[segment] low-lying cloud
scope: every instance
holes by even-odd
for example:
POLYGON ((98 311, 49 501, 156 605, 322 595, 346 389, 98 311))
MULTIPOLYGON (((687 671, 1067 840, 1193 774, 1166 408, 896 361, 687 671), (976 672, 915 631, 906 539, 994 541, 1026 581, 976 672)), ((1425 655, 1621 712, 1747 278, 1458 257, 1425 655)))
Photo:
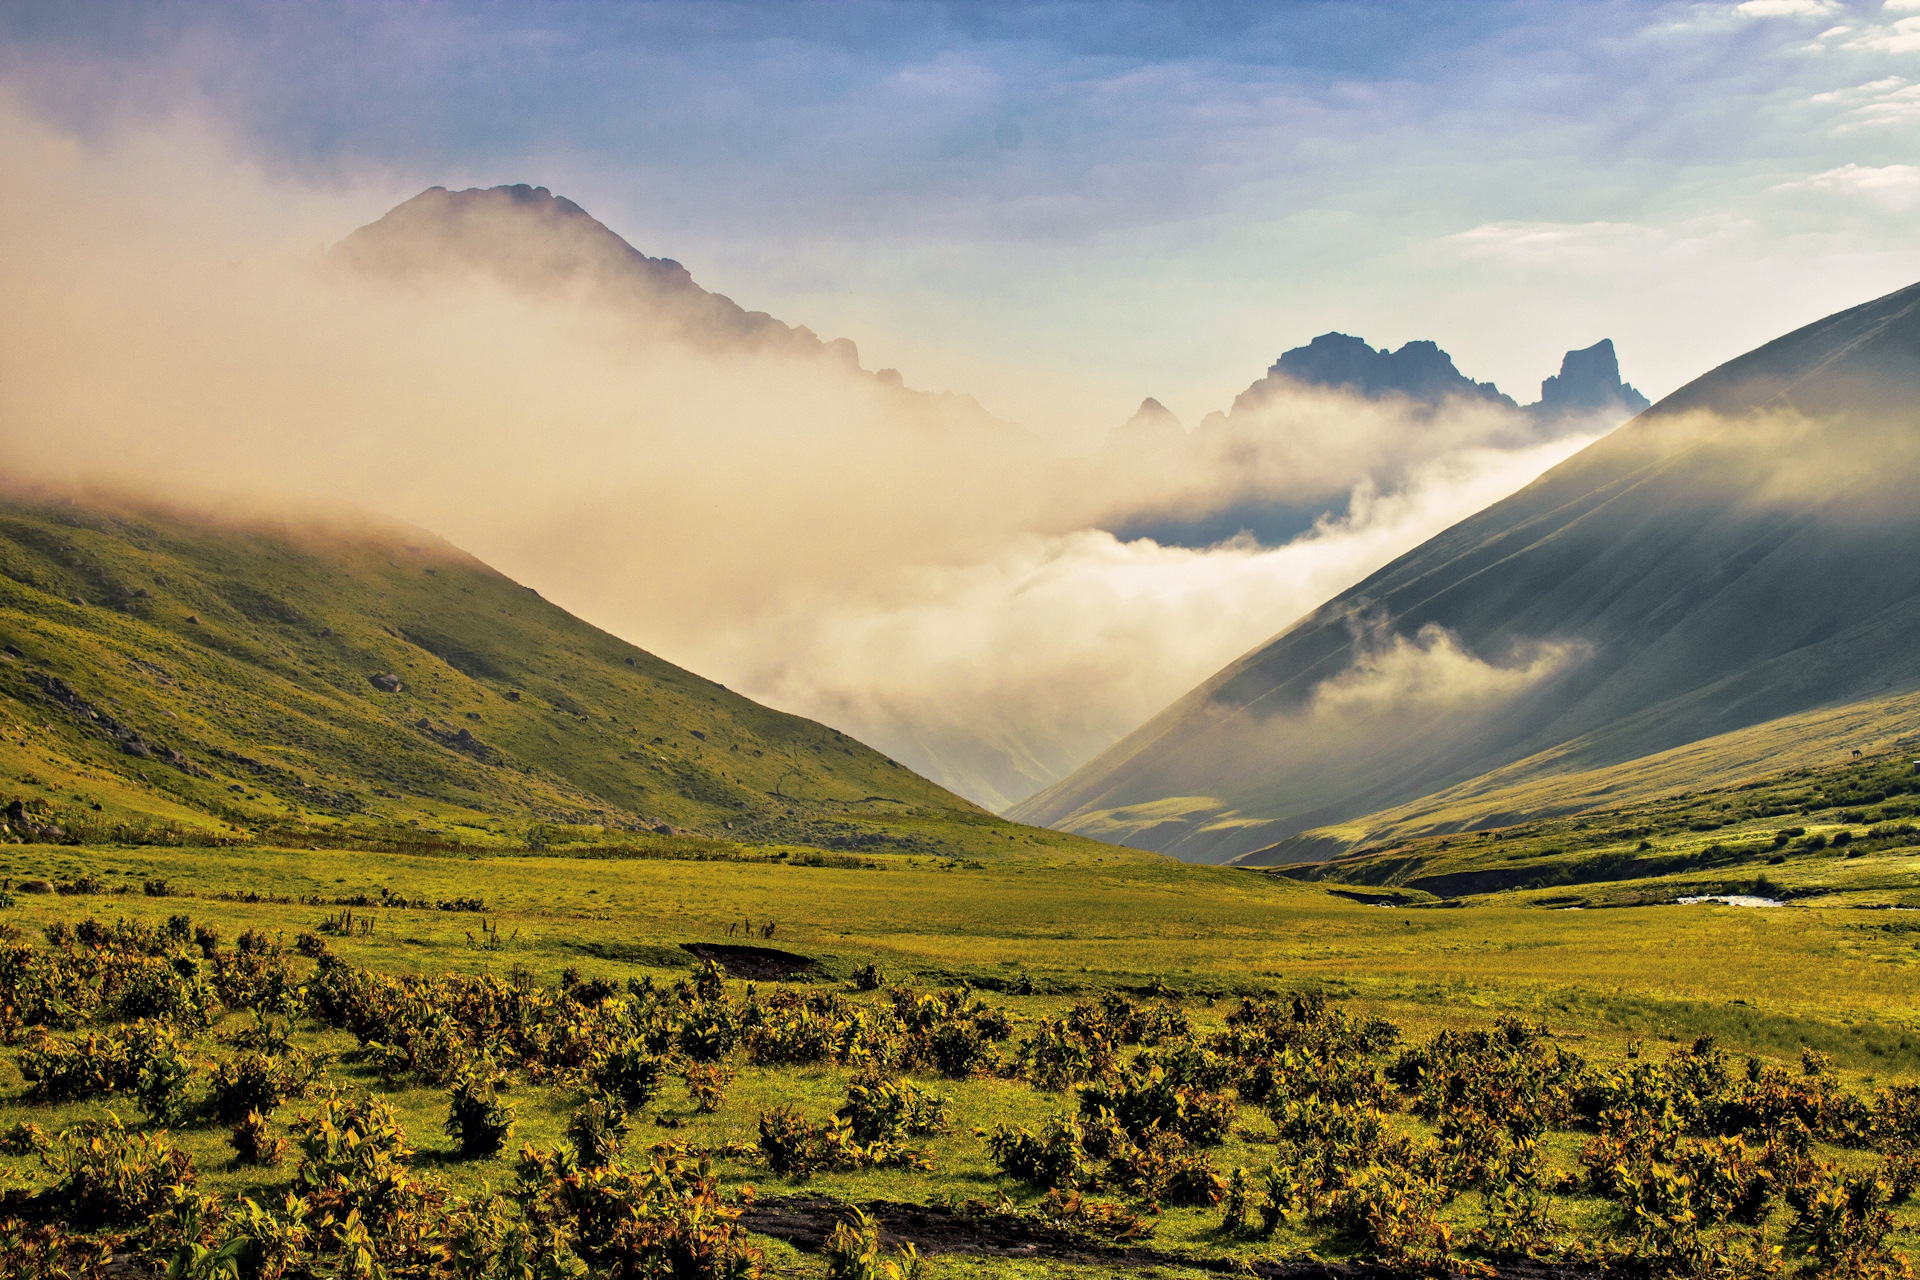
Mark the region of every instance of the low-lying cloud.
POLYGON ((1581 646, 1567 642, 1538 642, 1514 661, 1499 665, 1486 661, 1463 646, 1453 632, 1429 622, 1411 636, 1395 633, 1384 643, 1362 648, 1349 668, 1316 686, 1310 708, 1312 718, 1350 720, 1354 718, 1489 709, 1499 706, 1544 679, 1564 669, 1582 653, 1581 646))
MULTIPOLYGON (((25 479, 129 485, 174 502, 336 512, 347 507, 428 526, 597 624, 772 705, 825 719, 981 801, 1001 806, 1066 773, 1226 662, 1411 546, 1512 490, 1587 442, 1586 433, 1543 440, 1472 409, 1419 410, 1306 391, 1276 410, 1286 429, 1167 469, 1150 459, 1074 458, 1056 450, 1044 423, 1022 432, 971 427, 837 361, 788 352, 741 353, 668 339, 603 301, 568 293, 536 297, 480 275, 398 284, 340 270, 320 249, 382 212, 392 197, 352 184, 317 189, 267 178, 190 121, 81 143, 13 108, 0 108, 0 148, 14 173, 1 198, 0 464, 25 479), (1283 546, 1238 536, 1201 548, 1104 533, 1119 515, 1218 511, 1234 503, 1331 495, 1327 514, 1283 546)), ((1377 675, 1454 656, 1440 640, 1383 656, 1377 675)))

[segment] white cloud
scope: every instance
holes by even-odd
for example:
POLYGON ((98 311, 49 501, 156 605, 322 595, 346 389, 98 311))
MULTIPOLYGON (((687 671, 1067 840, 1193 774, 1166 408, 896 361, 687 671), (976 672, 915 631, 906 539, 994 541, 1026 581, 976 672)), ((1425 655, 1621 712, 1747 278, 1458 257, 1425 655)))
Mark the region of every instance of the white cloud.
POLYGON ((1444 238, 1441 243, 1469 258, 1488 259, 1526 268, 1553 267, 1610 269, 1623 261, 1643 262, 1650 258, 1674 259, 1704 253, 1747 230, 1744 220, 1722 215, 1694 218, 1680 224, 1664 226, 1637 223, 1601 221, 1570 223, 1509 221, 1484 224, 1444 238))
POLYGON ((1099 531, 1014 537, 970 563, 914 573, 903 591, 813 599, 702 642, 712 670, 737 672, 727 683, 772 703, 845 727, 934 778, 989 800, 1014 800, 1069 772, 1227 663, 1399 554, 1523 485, 1593 437, 1575 436, 1526 448, 1464 450, 1431 462, 1393 495, 1357 490, 1346 517, 1326 521, 1287 545, 1268 548, 1243 539, 1201 550, 1119 541, 1099 531))
POLYGON ((1865 199, 1885 208, 1899 210, 1908 209, 1920 202, 1920 166, 1900 164, 1873 167, 1850 164, 1801 179, 1776 185, 1772 191, 1795 193, 1805 192, 1843 196, 1849 199, 1865 199))
POLYGON ((1518 659, 1502 665, 1490 663, 1462 646, 1456 634, 1431 622, 1412 637, 1395 633, 1385 643, 1364 647, 1350 667, 1316 687, 1310 710, 1315 717, 1349 718, 1436 712, 1466 708, 1485 711, 1568 666, 1586 651, 1579 645, 1555 642, 1538 643, 1518 659))
POLYGON ((1835 0, 1746 0, 1735 6, 1736 11, 1744 16, 1760 18, 1773 17, 1800 17, 1804 18, 1829 17, 1846 12, 1845 7, 1835 0))
POLYGON ((1847 42, 1847 48, 1883 53, 1908 53, 1920 49, 1920 16, 1900 19, 1888 25, 1868 28, 1854 39, 1847 42))

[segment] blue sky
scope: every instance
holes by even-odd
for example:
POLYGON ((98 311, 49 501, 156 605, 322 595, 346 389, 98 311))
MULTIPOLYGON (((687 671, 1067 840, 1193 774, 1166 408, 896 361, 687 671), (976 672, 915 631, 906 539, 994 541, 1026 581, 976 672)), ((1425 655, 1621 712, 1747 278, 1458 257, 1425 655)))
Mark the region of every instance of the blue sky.
POLYGON ((37 111, 84 135, 184 113, 215 122, 269 175, 361 193, 366 220, 425 186, 533 181, 573 197, 645 251, 682 259, 702 282, 783 319, 858 340, 869 365, 898 365, 914 386, 963 388, 1035 429, 1089 439, 1151 393, 1190 423, 1254 379, 1283 349, 1335 328, 1384 344, 1429 337, 1524 401, 1567 348, 1615 338, 1627 376, 1655 395, 1789 327, 1920 278, 1910 221, 1920 202, 1920 0, 1756 0, 1746 4, 1301 2, 1272 4, 719 4, 9 5, 0 16, 4 83, 37 111))

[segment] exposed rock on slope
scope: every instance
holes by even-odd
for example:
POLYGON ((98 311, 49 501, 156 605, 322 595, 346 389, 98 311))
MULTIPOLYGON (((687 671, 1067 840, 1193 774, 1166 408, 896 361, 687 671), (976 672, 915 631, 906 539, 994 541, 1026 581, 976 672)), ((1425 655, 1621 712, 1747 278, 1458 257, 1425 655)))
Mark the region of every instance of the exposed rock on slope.
POLYGON ((1920 650, 1910 642, 1920 619, 1920 442, 1913 406, 1920 389, 1920 285, 1810 325, 1710 372, 1526 488, 1405 555, 1227 668, 1074 775, 1011 811, 1020 817, 1200 860, 1221 861, 1301 832, 1406 802, 1562 744, 1561 768, 1598 768, 1789 714, 1920 686, 1920 650))

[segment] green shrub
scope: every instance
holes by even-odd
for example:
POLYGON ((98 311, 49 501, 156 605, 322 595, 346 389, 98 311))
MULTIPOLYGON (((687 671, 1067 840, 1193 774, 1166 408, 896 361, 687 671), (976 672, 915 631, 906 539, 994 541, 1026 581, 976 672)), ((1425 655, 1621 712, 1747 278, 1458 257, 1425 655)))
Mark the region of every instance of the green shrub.
POLYGON ((61 1132, 42 1153, 42 1162, 57 1181, 51 1193, 78 1222, 123 1225, 141 1221, 167 1207, 175 1187, 191 1187, 197 1177, 191 1159, 172 1145, 165 1133, 131 1133, 111 1113, 104 1121, 90 1121, 61 1132))
POLYGON ((181 1123, 194 1110, 193 1083, 198 1073, 194 1064, 174 1037, 159 1027, 151 1041, 140 1046, 132 1056, 139 1072, 135 1088, 143 1110, 150 1119, 163 1124, 181 1123))
POLYGON ((483 1057, 457 1076, 450 1091, 449 1112, 445 1125, 446 1133, 459 1144, 463 1159, 476 1159, 494 1155, 503 1148, 515 1122, 515 1108, 499 1099, 498 1092, 507 1082, 505 1074, 498 1071, 491 1060, 483 1057))
POLYGON ((628 1129, 626 1108, 616 1096, 605 1094, 589 1096, 572 1114, 566 1134, 574 1146, 579 1166, 586 1168, 594 1168, 614 1163, 620 1155, 628 1129))
POLYGON ((215 1064, 211 1078, 212 1106, 217 1117, 222 1123, 237 1124, 254 1110, 268 1116, 284 1101, 305 1096, 316 1072, 311 1060, 295 1049, 281 1055, 270 1055, 253 1049, 215 1064))
POLYGON ((1080 1183, 1085 1172, 1081 1154, 1084 1134, 1070 1116, 1056 1114, 1038 1136, 1023 1127, 998 1126, 988 1135, 987 1142, 996 1164, 1008 1176, 1039 1187, 1072 1189, 1080 1183))
POLYGON ((236 1159, 240 1165, 262 1167, 279 1165, 287 1148, 285 1140, 272 1132, 268 1118, 261 1111, 253 1110, 234 1128, 229 1140, 236 1153, 236 1159))
POLYGON ((822 1256, 827 1260, 829 1280, 915 1280, 924 1274, 924 1267, 912 1243, 898 1247, 892 1260, 884 1257, 876 1225, 866 1213, 856 1207, 849 1209, 849 1217, 836 1224, 822 1246, 822 1256))
POLYGON ((856 1141, 865 1144, 902 1141, 909 1136, 923 1136, 944 1132, 949 1126, 949 1099, 925 1092, 906 1080, 869 1075, 850 1082, 846 1100, 837 1113, 850 1124, 856 1141))
POLYGON ((19 1053, 18 1064, 22 1075, 34 1084, 30 1096, 41 1102, 73 1101, 129 1089, 137 1080, 137 1073, 130 1063, 126 1044, 115 1037, 88 1033, 80 1040, 40 1035, 19 1053))
POLYGON ((724 1102, 726 1089, 735 1081, 735 1071, 726 1063, 705 1063, 689 1062, 682 1073, 698 1112, 708 1114, 715 1113, 724 1102))
POLYGON ((1078 1236, 1111 1242, 1123 1242, 1150 1238, 1154 1232, 1154 1226, 1121 1206, 1110 1202, 1085 1200, 1078 1190, 1051 1189, 1029 1212, 1029 1216, 1054 1229, 1078 1236))
POLYGON ((1231 1128, 1237 1109, 1232 1097, 1178 1085, 1157 1062, 1143 1072, 1137 1065, 1113 1081, 1092 1083, 1081 1089, 1080 1104, 1083 1115, 1092 1116, 1102 1109, 1108 1110, 1137 1141, 1154 1129, 1174 1133, 1195 1145, 1217 1145, 1231 1128))
POLYGON ((816 1126, 794 1107, 784 1105, 762 1113, 759 1119, 759 1150, 763 1159, 774 1172, 791 1177, 806 1177, 817 1171, 834 1167, 843 1161, 839 1152, 835 1152, 830 1133, 816 1126))
POLYGON ((665 1065, 659 1057, 649 1052, 639 1038, 629 1038, 609 1050, 594 1066, 591 1075, 594 1085, 601 1091, 618 1095, 631 1110, 642 1110, 655 1098, 665 1075, 665 1065))
POLYGON ((1103 1178, 1106 1184, 1146 1203, 1204 1207, 1217 1204, 1228 1188, 1205 1152, 1194 1151, 1178 1133, 1154 1128, 1141 1135, 1140 1140, 1113 1152, 1103 1178))
POLYGON ((384 1233, 421 1204, 421 1190, 403 1164, 413 1149, 390 1104, 371 1098, 352 1098, 334 1092, 323 1098, 315 1111, 298 1115, 288 1129, 301 1157, 292 1182, 293 1190, 309 1202, 317 1219, 330 1216, 335 1223, 344 1224, 354 1214, 363 1228, 384 1233))
POLYGON ((975 1023, 962 1022, 946 1024, 935 1030, 929 1040, 929 1056, 942 1074, 952 1079, 964 1079, 974 1075, 990 1072, 998 1063, 998 1054, 991 1040, 975 1023))
POLYGON ((760 1274, 762 1258, 738 1223, 739 1207, 724 1200, 708 1160, 691 1161, 681 1149, 656 1151, 648 1167, 638 1170, 616 1165, 590 1169, 569 1169, 561 1158, 522 1147, 518 1172, 521 1199, 527 1221, 562 1235, 599 1274, 643 1280, 750 1280, 760 1274))

